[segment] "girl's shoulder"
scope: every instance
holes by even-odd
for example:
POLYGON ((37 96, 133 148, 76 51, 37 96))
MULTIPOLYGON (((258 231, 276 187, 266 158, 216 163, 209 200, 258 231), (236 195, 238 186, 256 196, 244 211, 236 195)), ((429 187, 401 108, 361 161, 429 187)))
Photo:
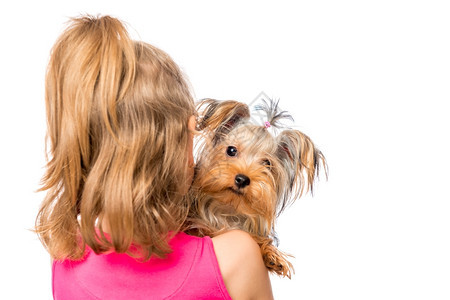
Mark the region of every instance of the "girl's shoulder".
POLYGON ((233 230, 212 238, 214 248, 221 273, 230 296, 234 299, 273 299, 269 275, 262 259, 260 249, 257 243, 247 232, 240 230, 233 230))

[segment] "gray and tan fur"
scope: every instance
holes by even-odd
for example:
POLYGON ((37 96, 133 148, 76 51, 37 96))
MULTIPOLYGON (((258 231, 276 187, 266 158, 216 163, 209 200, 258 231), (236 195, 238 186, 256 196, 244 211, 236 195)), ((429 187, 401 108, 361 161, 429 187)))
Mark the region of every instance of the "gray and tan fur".
POLYGON ((280 129, 280 133, 275 136, 271 134, 264 124, 255 124, 251 121, 248 105, 237 101, 220 101, 212 99, 205 99, 199 105, 199 117, 198 128, 202 133, 203 142, 200 148, 193 185, 189 194, 192 201, 192 207, 187 225, 188 231, 192 234, 212 237, 232 229, 240 229, 249 233, 259 245, 266 266, 270 271, 282 276, 290 277, 293 270, 292 264, 287 260, 287 256, 275 246, 275 219, 286 207, 305 192, 312 190, 314 180, 318 177, 320 165, 326 170, 325 158, 308 136, 297 130, 288 129, 282 130, 280 123, 281 119, 292 118, 285 112, 280 112, 276 101, 262 102, 258 109, 264 113, 270 126, 280 129))

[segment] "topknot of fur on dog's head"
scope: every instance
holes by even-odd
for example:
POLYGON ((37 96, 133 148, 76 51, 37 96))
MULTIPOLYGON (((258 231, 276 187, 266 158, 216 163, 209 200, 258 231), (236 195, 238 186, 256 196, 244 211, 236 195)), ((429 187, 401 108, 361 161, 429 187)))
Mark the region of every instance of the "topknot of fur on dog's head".
POLYGON ((255 106, 255 110, 263 112, 265 121, 263 125, 265 128, 272 127, 279 129, 284 127, 282 120, 286 120, 294 121, 292 117, 288 112, 284 111, 280 111, 279 104, 279 100, 268 99, 267 101, 263 99, 261 104, 255 106))

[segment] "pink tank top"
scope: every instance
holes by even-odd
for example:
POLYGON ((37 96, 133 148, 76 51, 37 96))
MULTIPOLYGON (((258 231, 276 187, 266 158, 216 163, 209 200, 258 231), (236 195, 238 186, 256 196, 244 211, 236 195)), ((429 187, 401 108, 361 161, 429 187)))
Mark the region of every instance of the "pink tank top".
POLYGON ((53 297, 57 300, 102 299, 208 299, 231 299, 227 291, 222 278, 211 239, 207 237, 201 238, 190 236, 184 233, 178 233, 169 243, 173 250, 165 259, 153 258, 146 262, 139 262, 126 254, 111 253, 98 255, 89 249, 84 259, 80 261, 73 261, 67 260, 53 263, 53 297))

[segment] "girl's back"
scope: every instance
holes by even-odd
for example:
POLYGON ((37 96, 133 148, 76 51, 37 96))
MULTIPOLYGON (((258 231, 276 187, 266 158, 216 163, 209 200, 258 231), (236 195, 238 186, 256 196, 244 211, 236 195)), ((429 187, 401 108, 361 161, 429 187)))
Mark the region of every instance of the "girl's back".
POLYGON ((154 257, 145 262, 140 262, 126 254, 122 253, 95 254, 92 250, 88 250, 85 257, 80 262, 68 260, 53 263, 53 292, 55 299, 231 299, 227 291, 221 275, 210 237, 201 238, 190 236, 180 232, 169 243, 173 250, 165 259, 154 257))

